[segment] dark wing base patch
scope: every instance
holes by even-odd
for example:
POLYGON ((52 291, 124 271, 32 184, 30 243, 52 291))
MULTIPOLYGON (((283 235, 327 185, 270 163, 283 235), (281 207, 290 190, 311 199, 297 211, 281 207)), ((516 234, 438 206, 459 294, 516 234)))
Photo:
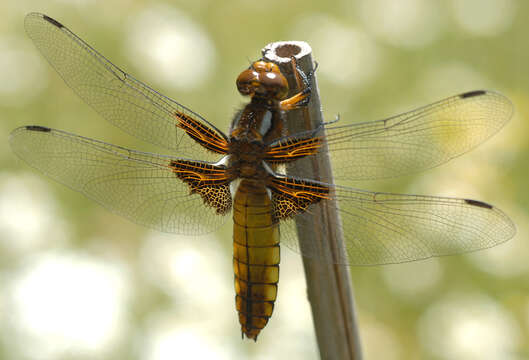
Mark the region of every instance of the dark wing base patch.
POLYGON ((288 219, 299 213, 304 212, 312 204, 317 203, 323 199, 329 199, 330 188, 321 183, 312 181, 297 179, 285 176, 279 176, 277 175, 270 178, 267 184, 268 188, 272 191, 273 197, 274 214, 277 219, 288 219))
POLYGON ((225 167, 197 161, 178 160, 174 160, 170 162, 170 167, 177 177, 186 183, 190 188, 190 193, 195 193, 200 195, 206 205, 216 209, 217 214, 222 215, 226 214, 231 210, 232 202, 232 198, 229 184, 233 180, 228 171, 225 167))

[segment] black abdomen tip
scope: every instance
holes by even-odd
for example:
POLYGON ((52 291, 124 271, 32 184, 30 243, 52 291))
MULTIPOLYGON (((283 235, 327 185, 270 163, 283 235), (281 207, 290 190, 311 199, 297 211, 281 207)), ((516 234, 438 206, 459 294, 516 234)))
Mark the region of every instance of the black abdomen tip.
POLYGON ((47 21, 55 26, 59 28, 63 28, 64 26, 60 23, 54 19, 47 16, 48 15, 43 15, 43 19, 47 21))
POLYGON ((477 96, 480 96, 486 94, 486 91, 482 90, 474 90, 476 91, 472 91, 464 93, 459 96, 462 98, 469 98, 477 96))
POLYGON ((51 129, 46 127, 35 125, 29 125, 31 126, 26 126, 25 129, 29 131, 34 131, 47 132, 51 132, 51 129))

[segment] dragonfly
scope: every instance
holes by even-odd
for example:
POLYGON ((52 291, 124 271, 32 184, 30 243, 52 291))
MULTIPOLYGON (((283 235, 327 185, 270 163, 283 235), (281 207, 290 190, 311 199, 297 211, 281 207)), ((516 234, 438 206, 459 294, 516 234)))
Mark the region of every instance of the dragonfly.
POLYGON ((104 118, 131 135, 166 149, 167 155, 136 151, 101 141, 38 125, 22 126, 11 133, 10 144, 14 153, 32 167, 103 205, 111 211, 142 225, 165 232, 198 235, 214 231, 229 218, 233 217, 233 261, 236 307, 243 337, 255 340, 272 316, 279 282, 280 243, 318 261, 317 255, 299 250, 296 219, 326 202, 335 208, 341 219, 329 219, 332 225, 340 228, 344 236, 345 258, 331 260, 342 265, 374 265, 407 262, 437 256, 467 252, 491 247, 509 240, 515 233, 515 225, 497 206, 471 199, 372 192, 307 178, 293 176, 284 171, 286 166, 295 166, 302 159, 324 153, 330 156, 336 179, 361 180, 393 177, 435 167, 472 149, 499 131, 512 118, 513 106, 509 99, 494 91, 480 90, 463 93, 387 119, 344 125, 326 122, 316 129, 288 134, 285 113, 306 106, 311 99, 312 73, 306 74, 294 66, 300 86, 290 98, 288 83, 277 65, 262 59, 254 62, 238 76, 236 83, 239 92, 251 100, 235 115, 227 135, 195 112, 153 89, 117 67, 58 21, 40 13, 30 13, 25 18, 26 31, 38 49, 73 91, 104 118))

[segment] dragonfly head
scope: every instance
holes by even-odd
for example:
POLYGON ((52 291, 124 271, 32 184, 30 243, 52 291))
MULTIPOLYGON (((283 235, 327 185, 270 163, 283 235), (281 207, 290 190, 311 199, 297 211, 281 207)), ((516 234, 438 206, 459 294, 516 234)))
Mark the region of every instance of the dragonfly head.
POLYGON ((287 95, 289 90, 287 81, 276 64, 260 60, 255 62, 247 69, 242 72, 238 77, 236 82, 238 90, 242 95, 248 96, 252 96, 256 95, 264 98, 280 100, 285 98, 287 95))

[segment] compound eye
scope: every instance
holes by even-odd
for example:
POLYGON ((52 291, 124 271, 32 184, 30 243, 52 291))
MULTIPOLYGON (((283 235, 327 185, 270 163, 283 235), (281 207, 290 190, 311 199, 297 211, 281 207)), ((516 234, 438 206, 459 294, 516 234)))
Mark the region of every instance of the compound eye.
POLYGON ((281 100, 288 94, 288 84, 285 78, 280 71, 279 67, 274 63, 262 61, 255 61, 249 69, 244 70, 238 77, 236 82, 238 90, 242 95, 251 96, 257 94, 262 97, 281 100))
POLYGON ((267 62, 266 65, 266 71, 269 72, 279 73, 280 72, 279 67, 275 64, 271 62, 267 62))
POLYGON ((259 74, 255 69, 249 68, 251 69, 244 70, 238 77, 236 83, 239 92, 243 95, 252 95, 255 93, 255 89, 258 85, 259 81, 259 74))
POLYGON ((252 68, 258 72, 265 72, 269 71, 268 69, 270 63, 265 62, 261 60, 262 61, 257 61, 252 64, 251 68, 252 68))
POLYGON ((263 74, 262 81, 263 86, 266 90, 266 93, 272 98, 280 100, 287 96, 288 90, 288 83, 285 77, 281 73, 277 67, 277 71, 269 72, 263 74))
POLYGON ((267 72, 265 75, 267 79, 273 80, 277 78, 279 76, 275 73, 271 72, 267 72))

